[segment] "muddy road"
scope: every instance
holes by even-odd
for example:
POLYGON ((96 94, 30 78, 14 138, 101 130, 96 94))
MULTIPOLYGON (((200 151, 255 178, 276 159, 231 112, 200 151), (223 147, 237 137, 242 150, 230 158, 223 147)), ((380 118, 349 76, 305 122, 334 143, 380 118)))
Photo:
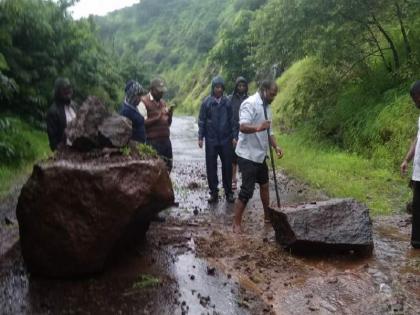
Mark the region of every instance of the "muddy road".
MULTIPOLYGON (((374 233, 375 249, 372 257, 362 258, 351 255, 304 258, 291 255, 276 244, 272 227, 263 223, 263 214, 257 196, 252 200, 244 218, 245 235, 238 236, 231 234, 232 206, 223 199, 215 206, 208 206, 205 172, 204 152, 197 147, 195 120, 188 118, 174 118, 172 133, 175 160, 172 177, 179 206, 165 211, 166 223, 152 223, 145 241, 113 262, 105 273, 87 279, 55 280, 33 277, 25 271, 18 244, 18 228, 13 214, 20 185, 0 204, 0 314, 379 314, 420 314, 420 251, 411 250, 409 243, 410 219, 407 215, 374 218, 374 233)), ((280 173, 281 197, 286 204, 326 199, 326 195, 280 173)))

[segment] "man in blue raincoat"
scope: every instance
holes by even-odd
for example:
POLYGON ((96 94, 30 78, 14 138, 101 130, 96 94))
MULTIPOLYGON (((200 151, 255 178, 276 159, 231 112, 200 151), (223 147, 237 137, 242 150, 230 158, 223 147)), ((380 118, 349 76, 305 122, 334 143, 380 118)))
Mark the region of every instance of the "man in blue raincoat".
POLYGON ((222 178, 224 191, 226 199, 229 203, 233 203, 234 199, 232 189, 232 147, 235 134, 232 107, 230 106, 228 98, 224 94, 225 87, 224 80, 218 76, 212 80, 211 95, 205 98, 201 105, 198 121, 199 130, 198 139, 198 144, 201 149, 205 142, 206 164, 207 177, 210 193, 209 203, 214 203, 218 201, 218 187, 217 160, 220 156, 222 167, 222 178))

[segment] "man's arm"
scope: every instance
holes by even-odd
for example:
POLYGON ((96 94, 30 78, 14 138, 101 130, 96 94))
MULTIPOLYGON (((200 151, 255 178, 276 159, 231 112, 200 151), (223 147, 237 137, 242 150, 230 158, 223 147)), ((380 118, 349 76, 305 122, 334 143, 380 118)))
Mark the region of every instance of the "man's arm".
POLYGON ((59 126, 59 121, 56 113, 50 110, 49 110, 47 114, 46 120, 47 126, 47 131, 49 142, 50 150, 55 151, 57 147, 61 140, 57 137, 59 126))
POLYGON ((253 124, 252 122, 254 115, 255 110, 252 104, 248 102, 243 102, 240 108, 239 115, 239 125, 240 123, 239 129, 242 133, 246 134, 250 134, 263 131, 269 128, 270 126, 270 121, 266 120, 265 120, 258 124, 253 124))
POLYGON ((207 112, 206 109, 206 100, 204 100, 201 105, 198 120, 198 125, 199 129, 198 134, 198 144, 201 149, 203 145, 203 138, 205 137, 206 129, 207 112))
POLYGON ((274 135, 271 135, 270 138, 270 144, 275 150, 278 157, 279 158, 283 157, 284 152, 283 151, 277 144, 276 140, 274 135))
POLYGON ((413 140, 409 150, 406 155, 400 167, 401 173, 403 175, 405 175, 407 172, 408 167, 408 163, 412 160, 414 156, 417 143, 418 140, 417 135, 413 140))
POLYGON ((240 131, 245 134, 250 134, 263 131, 268 129, 270 126, 270 121, 266 120, 260 124, 256 124, 244 123, 240 124, 240 131))
POLYGON ((158 116, 157 116, 153 118, 149 118, 149 115, 148 117, 145 121, 145 125, 148 126, 150 126, 156 123, 161 119, 162 113, 163 112, 159 112, 158 116))

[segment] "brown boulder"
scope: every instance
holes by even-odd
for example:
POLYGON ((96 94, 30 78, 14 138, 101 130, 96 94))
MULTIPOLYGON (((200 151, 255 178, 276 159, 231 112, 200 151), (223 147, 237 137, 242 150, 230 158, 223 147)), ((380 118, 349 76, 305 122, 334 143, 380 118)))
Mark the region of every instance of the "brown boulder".
POLYGON ((171 182, 164 162, 158 159, 143 159, 118 155, 117 158, 104 157, 98 164, 98 159, 67 160, 63 159, 46 161, 35 165, 31 177, 22 189, 17 208, 22 253, 29 271, 46 276, 63 277, 86 274, 101 271, 114 252, 132 238, 143 237, 151 218, 163 209, 173 204, 174 196, 171 182))

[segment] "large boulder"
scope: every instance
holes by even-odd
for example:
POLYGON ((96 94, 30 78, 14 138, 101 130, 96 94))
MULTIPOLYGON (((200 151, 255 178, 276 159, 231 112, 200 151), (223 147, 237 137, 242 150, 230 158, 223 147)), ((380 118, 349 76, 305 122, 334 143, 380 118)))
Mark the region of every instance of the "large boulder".
POLYGON ((72 158, 65 159, 66 153, 62 152, 54 159, 35 165, 31 177, 22 189, 17 208, 22 253, 29 271, 38 274, 56 277, 65 277, 93 273, 103 270, 106 263, 119 248, 126 245, 127 240, 143 236, 152 217, 165 208, 173 204, 174 196, 171 182, 164 162, 160 159, 136 157, 115 153, 119 150, 88 153, 82 155, 66 154, 72 158))
POLYGON ((319 202, 311 204, 298 205, 294 207, 287 207, 280 209, 272 209, 271 214, 272 224, 275 230, 276 238, 280 244, 286 248, 299 253, 316 253, 339 252, 351 250, 364 253, 371 253, 373 249, 372 224, 367 207, 352 199, 334 199, 332 200, 319 202))

